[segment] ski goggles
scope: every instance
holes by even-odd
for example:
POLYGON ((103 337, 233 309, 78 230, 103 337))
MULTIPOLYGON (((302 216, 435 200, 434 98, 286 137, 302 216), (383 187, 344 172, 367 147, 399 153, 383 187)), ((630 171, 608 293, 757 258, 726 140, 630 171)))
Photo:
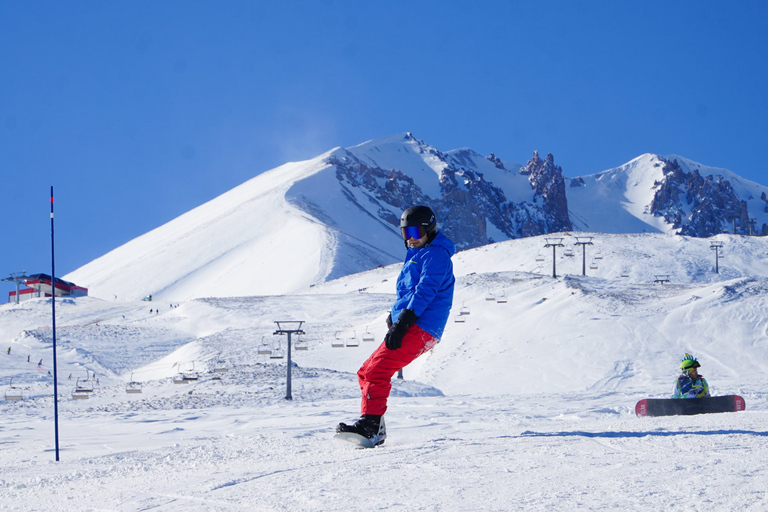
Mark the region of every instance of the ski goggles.
POLYGON ((686 360, 681 365, 681 371, 686 373, 691 370, 695 368, 699 368, 701 366, 697 360, 686 360))
POLYGON ((422 226, 409 226, 401 228, 401 232, 404 240, 409 240, 410 238, 419 239, 423 237, 427 234, 427 230, 422 226))

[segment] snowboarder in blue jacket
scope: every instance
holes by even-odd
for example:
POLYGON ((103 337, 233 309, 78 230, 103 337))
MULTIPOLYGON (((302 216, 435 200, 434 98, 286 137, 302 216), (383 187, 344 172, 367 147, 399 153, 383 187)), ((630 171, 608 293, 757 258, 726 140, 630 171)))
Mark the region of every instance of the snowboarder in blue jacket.
POLYGON ((673 394, 673 398, 701 398, 710 396, 708 383, 704 377, 698 374, 698 370, 700 363, 690 354, 686 353, 682 359, 680 365, 681 373, 676 380, 673 394))
POLYGON ((401 217, 400 226, 407 253, 396 284, 396 299, 387 318, 388 329, 383 342, 364 363, 357 373, 362 394, 361 418, 351 425, 340 423, 337 427, 336 432, 353 432, 369 439, 375 445, 383 443, 387 435, 383 419, 391 389, 391 380, 394 374, 436 345, 442 335, 452 307, 455 280, 451 258, 455 252, 454 243, 437 230, 435 214, 427 206, 414 206, 405 210, 401 217))

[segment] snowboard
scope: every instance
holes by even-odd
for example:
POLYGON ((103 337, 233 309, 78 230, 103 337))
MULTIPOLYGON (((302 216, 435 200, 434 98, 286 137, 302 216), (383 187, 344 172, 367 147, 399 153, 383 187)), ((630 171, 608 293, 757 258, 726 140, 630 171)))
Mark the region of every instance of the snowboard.
POLYGON ((351 432, 342 432, 335 434, 334 439, 336 439, 348 442, 354 444, 360 448, 373 448, 377 445, 374 443, 375 439, 370 439, 358 434, 351 432))
POLYGON ((639 401, 636 405, 635 411, 637 416, 659 416, 682 415, 691 415, 707 413, 716 413, 742 411, 745 410, 745 401, 741 396, 735 395, 700 398, 680 399, 671 398, 669 399, 644 399, 639 401))

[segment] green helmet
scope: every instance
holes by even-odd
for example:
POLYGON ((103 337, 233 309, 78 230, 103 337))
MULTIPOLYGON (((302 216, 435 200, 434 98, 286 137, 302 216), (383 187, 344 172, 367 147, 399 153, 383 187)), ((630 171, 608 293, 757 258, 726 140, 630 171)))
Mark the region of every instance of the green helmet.
POLYGON ((686 353, 681 360, 680 364, 680 368, 683 373, 686 373, 692 369, 700 367, 700 365, 696 358, 690 354, 686 353))

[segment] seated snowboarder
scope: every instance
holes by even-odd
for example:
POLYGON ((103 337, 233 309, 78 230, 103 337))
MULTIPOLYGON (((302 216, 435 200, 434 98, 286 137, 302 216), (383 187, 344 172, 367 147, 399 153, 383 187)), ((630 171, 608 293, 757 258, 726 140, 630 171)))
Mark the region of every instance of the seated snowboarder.
POLYGON ((701 398, 710 396, 708 384, 704 377, 698 374, 698 369, 700 364, 695 357, 690 354, 686 353, 682 359, 680 365, 681 373, 676 380, 674 388, 673 398, 701 398))

